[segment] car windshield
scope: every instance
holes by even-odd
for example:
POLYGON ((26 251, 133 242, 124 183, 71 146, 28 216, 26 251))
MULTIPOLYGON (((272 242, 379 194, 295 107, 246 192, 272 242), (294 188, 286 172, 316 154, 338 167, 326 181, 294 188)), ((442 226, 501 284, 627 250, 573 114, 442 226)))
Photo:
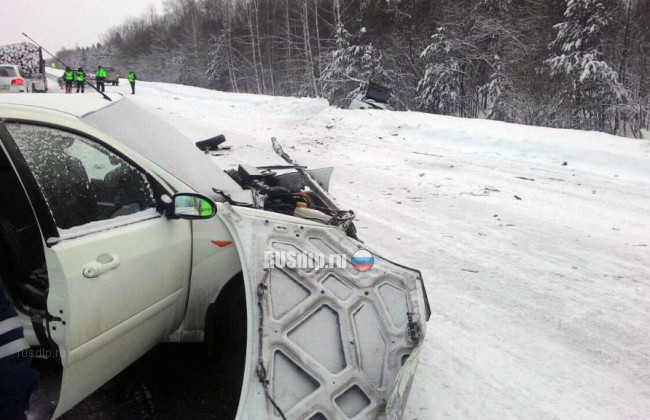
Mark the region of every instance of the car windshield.
POLYGON ((223 200, 220 196, 214 193, 213 188, 220 190, 234 192, 242 190, 240 186, 209 158, 196 147, 193 142, 182 134, 167 122, 152 114, 131 101, 124 99, 115 102, 111 105, 100 110, 82 117, 82 121, 106 133, 156 164, 176 177, 200 193, 218 200, 223 200))
POLYGON ((14 77, 18 76, 18 75, 14 67, 8 66, 0 66, 0 77, 14 77))

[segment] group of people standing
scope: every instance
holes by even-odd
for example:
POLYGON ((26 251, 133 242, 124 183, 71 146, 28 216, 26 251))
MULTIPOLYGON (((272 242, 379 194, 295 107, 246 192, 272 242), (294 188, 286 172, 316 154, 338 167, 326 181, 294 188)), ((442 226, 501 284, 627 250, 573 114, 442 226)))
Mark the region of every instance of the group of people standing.
MULTIPOLYGON (((72 93, 73 87, 76 81, 76 93, 85 93, 86 74, 81 66, 74 72, 70 67, 66 67, 63 76, 63 80, 65 84, 65 93, 72 93)), ((99 92, 105 92, 105 82, 107 75, 106 71, 100 64, 95 73, 96 87, 99 92)), ((134 71, 129 71, 127 78, 131 86, 132 94, 135 94, 135 83, 137 78, 134 71)))

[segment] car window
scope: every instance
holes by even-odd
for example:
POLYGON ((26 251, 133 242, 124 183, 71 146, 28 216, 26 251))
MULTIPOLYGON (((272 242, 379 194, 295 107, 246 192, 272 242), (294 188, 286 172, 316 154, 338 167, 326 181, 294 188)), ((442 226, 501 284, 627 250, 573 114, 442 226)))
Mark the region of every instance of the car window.
POLYGON ((154 193, 145 175, 126 161, 101 145, 81 136, 53 128, 21 124, 5 124, 32 172, 43 194, 58 228, 67 229, 97 221, 110 219, 139 212, 155 206, 154 193))
POLYGON ((16 73, 13 67, 0 67, 0 77, 16 77, 16 73))

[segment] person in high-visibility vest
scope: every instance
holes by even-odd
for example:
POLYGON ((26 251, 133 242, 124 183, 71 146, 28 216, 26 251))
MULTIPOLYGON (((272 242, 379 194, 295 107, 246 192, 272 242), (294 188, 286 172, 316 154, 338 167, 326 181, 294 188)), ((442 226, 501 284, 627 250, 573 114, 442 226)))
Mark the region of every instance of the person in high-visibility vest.
POLYGON ((86 77, 84 70, 80 67, 77 71, 75 75, 77 86, 76 92, 79 93, 79 92, 84 93, 85 87, 85 75, 86 77))
POLYGON ((107 72, 101 65, 97 67, 96 75, 95 73, 96 78, 97 88, 98 91, 104 92, 105 90, 104 82, 107 76, 107 72))
POLYGON ((65 84, 65 92, 67 93, 71 93, 74 79, 74 72, 69 68, 71 67, 66 67, 66 69, 64 72, 63 77, 65 84))
POLYGON ((132 92, 132 94, 135 94, 135 83, 137 78, 135 73, 133 72, 135 71, 129 71, 127 78, 131 86, 132 92))

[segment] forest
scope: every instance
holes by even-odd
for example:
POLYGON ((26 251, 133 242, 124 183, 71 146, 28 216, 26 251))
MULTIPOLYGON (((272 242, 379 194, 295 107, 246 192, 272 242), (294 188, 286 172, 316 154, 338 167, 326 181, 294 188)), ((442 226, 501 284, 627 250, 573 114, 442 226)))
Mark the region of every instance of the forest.
POLYGON ((162 13, 151 12, 110 29, 98 44, 59 51, 59 58, 72 66, 93 69, 100 64, 136 71, 140 80, 177 83, 219 90, 282 96, 324 97, 333 105, 344 107, 370 80, 392 89, 391 105, 398 111, 408 110, 470 118, 483 118, 539 126, 595 130, 639 139, 650 124, 650 0, 167 0, 162 13))

